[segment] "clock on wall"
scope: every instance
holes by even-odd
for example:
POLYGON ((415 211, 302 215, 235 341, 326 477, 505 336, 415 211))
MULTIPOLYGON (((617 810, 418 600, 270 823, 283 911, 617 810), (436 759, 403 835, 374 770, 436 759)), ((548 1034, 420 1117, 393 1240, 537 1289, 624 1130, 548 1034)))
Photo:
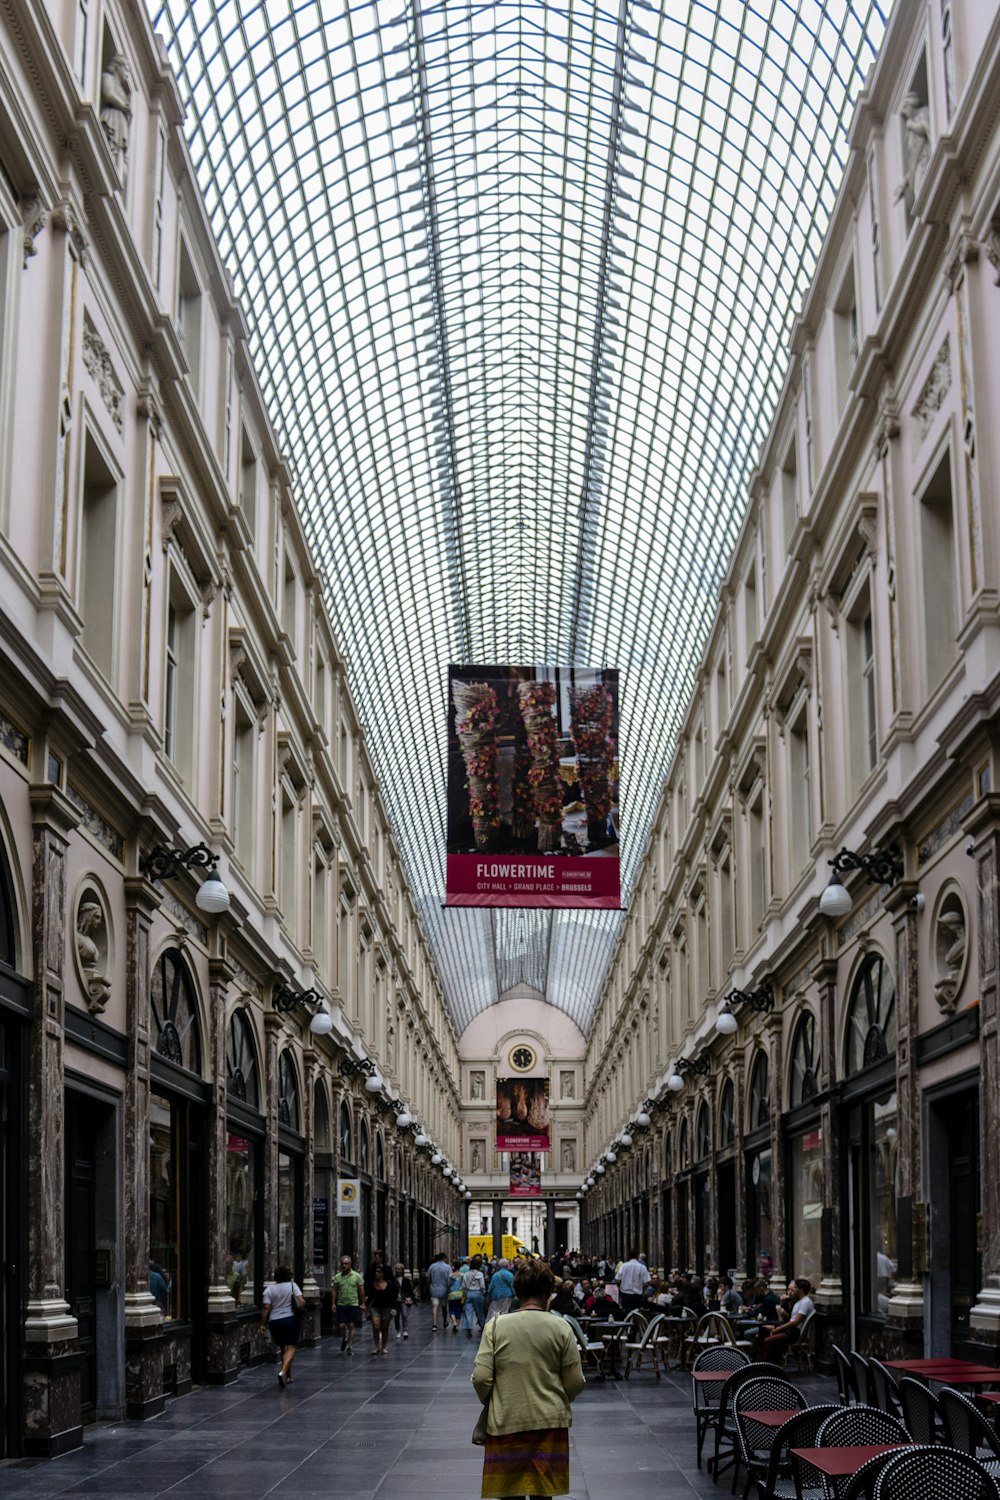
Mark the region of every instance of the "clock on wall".
POLYGON ((509 1055, 510 1066, 516 1071, 522 1073, 530 1072, 536 1066, 537 1056, 535 1050, 528 1045, 520 1044, 512 1049, 509 1055))

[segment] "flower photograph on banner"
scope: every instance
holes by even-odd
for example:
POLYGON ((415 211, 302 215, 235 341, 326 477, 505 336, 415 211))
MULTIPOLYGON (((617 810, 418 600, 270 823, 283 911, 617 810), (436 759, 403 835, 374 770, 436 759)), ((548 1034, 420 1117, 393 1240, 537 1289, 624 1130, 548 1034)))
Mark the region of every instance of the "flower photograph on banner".
POLYGON ((495 665, 449 667, 446 902, 455 905, 569 908, 576 907, 616 908, 620 903, 619 870, 618 748, 619 734, 618 672, 608 668, 495 665))
POLYGON ((509 1197, 515 1198, 540 1197, 542 1193, 541 1182, 541 1159, 536 1153, 513 1152, 510 1156, 509 1197))
POLYGON ((497 1151, 550 1151, 549 1080, 543 1077, 517 1077, 497 1080, 497 1151))

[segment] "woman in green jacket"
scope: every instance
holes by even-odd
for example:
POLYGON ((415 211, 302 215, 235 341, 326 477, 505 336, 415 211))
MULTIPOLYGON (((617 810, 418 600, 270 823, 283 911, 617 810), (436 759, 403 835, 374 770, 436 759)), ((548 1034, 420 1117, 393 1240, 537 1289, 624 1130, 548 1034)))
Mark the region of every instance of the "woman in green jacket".
POLYGON ((486 1324, 471 1379, 482 1403, 489 1405, 482 1491, 484 1500, 500 1497, 555 1496, 569 1493, 568 1430, 572 1422, 570 1405, 585 1385, 578 1346, 567 1322, 546 1312, 555 1281, 545 1263, 529 1262, 516 1274, 515 1287, 520 1309, 486 1324))

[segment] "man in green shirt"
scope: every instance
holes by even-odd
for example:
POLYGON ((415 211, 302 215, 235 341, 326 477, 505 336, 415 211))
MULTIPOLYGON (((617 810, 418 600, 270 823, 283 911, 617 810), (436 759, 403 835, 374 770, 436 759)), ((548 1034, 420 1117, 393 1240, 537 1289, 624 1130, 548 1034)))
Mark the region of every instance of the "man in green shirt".
POLYGON ((349 1255, 342 1255, 340 1263, 340 1272, 334 1275, 332 1282, 333 1301, 337 1319, 338 1329, 341 1335, 341 1351, 352 1357, 355 1328, 362 1322, 366 1306, 363 1276, 353 1269, 352 1260, 349 1255))

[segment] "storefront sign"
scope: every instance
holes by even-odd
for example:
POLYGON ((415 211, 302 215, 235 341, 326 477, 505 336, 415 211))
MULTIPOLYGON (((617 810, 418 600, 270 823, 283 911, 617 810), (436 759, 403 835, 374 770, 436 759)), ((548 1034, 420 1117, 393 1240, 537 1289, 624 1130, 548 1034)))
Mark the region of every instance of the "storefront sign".
POLYGON ((510 1159, 509 1197, 514 1198, 537 1198, 542 1196, 541 1177, 541 1161, 539 1156, 533 1153, 513 1152, 510 1159))
POLYGON ((619 908, 618 672, 610 669, 502 665, 454 666, 449 667, 446 905, 540 908, 619 908))
POLYGON ((338 1179, 338 1189, 337 1212, 338 1217, 351 1218, 360 1218, 360 1183, 354 1179, 338 1179))
POLYGON ((328 1264, 329 1252, 329 1203, 326 1197, 315 1197, 313 1201, 313 1263, 317 1266, 324 1266, 328 1264))

